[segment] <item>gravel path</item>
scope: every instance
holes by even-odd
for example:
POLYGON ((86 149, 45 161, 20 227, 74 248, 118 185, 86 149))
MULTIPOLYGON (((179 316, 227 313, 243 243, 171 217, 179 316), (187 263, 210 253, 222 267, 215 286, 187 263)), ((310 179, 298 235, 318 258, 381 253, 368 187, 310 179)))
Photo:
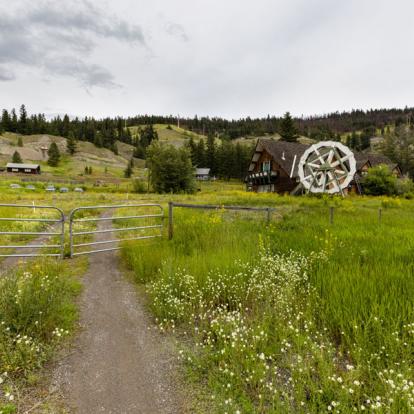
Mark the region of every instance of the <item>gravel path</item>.
MULTIPOLYGON (((84 288, 81 300, 81 331, 75 344, 75 349, 59 363, 54 375, 54 387, 59 388, 72 412, 84 414, 105 413, 141 413, 145 414, 158 413, 184 413, 175 378, 176 359, 172 343, 152 329, 153 325, 133 285, 126 280, 119 269, 119 261, 116 252, 107 252, 91 255, 89 269, 83 280, 84 288)), ((102 229, 110 227, 110 221, 102 221, 98 228, 102 229)), ((95 240, 103 240, 108 234, 97 234, 95 240)))

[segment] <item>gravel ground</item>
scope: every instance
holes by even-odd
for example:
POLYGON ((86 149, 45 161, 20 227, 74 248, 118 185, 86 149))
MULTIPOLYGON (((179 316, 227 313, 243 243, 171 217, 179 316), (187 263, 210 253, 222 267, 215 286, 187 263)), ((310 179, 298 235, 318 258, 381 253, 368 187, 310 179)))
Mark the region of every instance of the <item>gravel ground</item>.
MULTIPOLYGON (((168 414, 186 412, 176 376, 177 360, 173 345, 168 338, 159 334, 155 329, 142 301, 132 283, 128 282, 120 270, 118 256, 115 251, 91 255, 89 269, 83 280, 84 288, 81 300, 81 329, 71 353, 58 363, 53 376, 51 391, 59 390, 71 412, 84 414, 103 413, 141 413, 145 414, 158 413, 168 414)), ((99 229, 109 228, 110 221, 102 221, 99 229)), ((97 234, 95 240, 104 240, 105 234, 97 234)))

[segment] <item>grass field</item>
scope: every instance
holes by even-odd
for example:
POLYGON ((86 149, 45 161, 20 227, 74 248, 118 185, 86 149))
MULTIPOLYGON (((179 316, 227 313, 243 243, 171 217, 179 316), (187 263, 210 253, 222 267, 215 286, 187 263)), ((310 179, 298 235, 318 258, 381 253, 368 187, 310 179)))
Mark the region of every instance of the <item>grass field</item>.
MULTIPOLYGON (((159 202, 165 207, 169 200, 196 203, 268 206, 276 208, 268 227, 263 213, 234 213, 223 210, 204 211, 175 208, 175 238, 124 243, 122 258, 134 272, 137 283, 144 284, 148 293, 150 307, 161 330, 176 336, 188 378, 198 392, 199 410, 220 413, 284 413, 357 412, 370 411, 400 413, 411 412, 414 404, 413 368, 414 358, 414 268, 413 264, 414 234, 413 200, 359 197, 345 199, 333 198, 284 197, 271 194, 245 193, 239 183, 201 183, 200 193, 192 195, 170 195, 111 193, 88 191, 84 193, 48 194, 43 191, 11 190, 5 182, 0 195, 0 202, 58 205, 67 213, 73 208, 82 205, 117 204, 136 202, 159 202), (329 206, 335 207, 334 224, 329 223, 329 206), (378 218, 379 207, 382 211, 381 223, 378 218)), ((70 299, 79 288, 73 278, 87 262, 81 260, 69 269, 67 260, 60 265, 40 261, 30 272, 40 276, 26 277, 23 269, 5 279, 0 302, 0 309, 6 326, 13 326, 14 335, 25 335, 40 343, 41 356, 30 354, 10 365, 10 380, 4 379, 4 392, 11 392, 17 378, 26 381, 54 347, 53 328, 70 329, 76 314, 70 299), (51 306, 47 327, 36 336, 33 316, 48 293, 38 292, 45 274, 52 278, 67 312, 51 306), (20 286, 24 286, 24 306, 13 303, 20 286)), ((1 354, 3 367, 7 360, 17 358, 11 351, 9 339, 4 336, 1 354)), ((2 210, 3 217, 12 214, 9 210, 2 210)))
POLYGON ((239 204, 263 204, 275 206, 284 217, 276 216, 268 228, 262 217, 236 216, 223 211, 207 212, 177 210, 175 216, 176 228, 174 240, 140 246, 126 245, 122 256, 135 272, 137 282, 146 284, 154 313, 162 330, 172 330, 182 339, 182 356, 195 383, 207 385, 209 395, 204 403, 214 412, 306 413, 371 411, 401 413, 413 410, 413 368, 414 268, 412 259, 414 221, 411 201, 359 198, 342 200, 296 198, 252 195, 233 192, 208 197, 212 201, 239 204), (328 205, 336 205, 334 225, 330 225, 328 205), (378 207, 383 208, 381 224, 378 220, 378 207))

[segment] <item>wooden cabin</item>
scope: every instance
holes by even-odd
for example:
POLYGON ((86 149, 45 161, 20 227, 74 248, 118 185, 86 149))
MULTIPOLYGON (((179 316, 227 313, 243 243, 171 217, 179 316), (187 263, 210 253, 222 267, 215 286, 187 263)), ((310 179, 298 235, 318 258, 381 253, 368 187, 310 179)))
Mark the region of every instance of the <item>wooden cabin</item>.
POLYGON ((206 181, 210 179, 210 168, 196 168, 195 173, 194 173, 197 180, 204 181, 206 181))
POLYGON ((257 143, 249 168, 248 175, 246 179, 248 190, 258 192, 272 192, 283 193, 293 191, 298 184, 299 180, 298 175, 298 164, 301 157, 308 146, 303 144, 298 143, 260 139, 257 143))
POLYGON ((41 170, 40 165, 36 164, 13 163, 8 163, 6 166, 7 172, 12 173, 36 174, 40 174, 41 170))
MULTIPOLYGON (((257 192, 266 192, 289 193, 297 189, 299 182, 298 165, 301 157, 305 151, 311 146, 294 142, 277 141, 268 139, 259 139, 251 161, 246 179, 247 190, 257 192)), ((402 173, 400 167, 385 156, 380 154, 362 153, 354 153, 356 161, 356 167, 357 171, 354 178, 349 187, 349 191, 354 191, 358 193, 363 193, 359 182, 367 173, 369 168, 384 164, 388 166, 397 177, 402 178, 402 173)))

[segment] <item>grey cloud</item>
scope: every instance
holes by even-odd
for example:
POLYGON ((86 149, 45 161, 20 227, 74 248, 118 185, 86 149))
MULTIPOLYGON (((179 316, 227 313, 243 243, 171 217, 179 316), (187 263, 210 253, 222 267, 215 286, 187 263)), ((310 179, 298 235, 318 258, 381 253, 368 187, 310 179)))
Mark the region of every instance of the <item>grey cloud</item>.
POLYGON ((65 3, 46 1, 41 1, 34 5, 26 1, 22 2, 26 7, 17 10, 13 13, 0 15, 0 63, 11 64, 32 69, 41 69, 48 75, 55 75, 76 78, 84 87, 97 87, 112 88, 118 86, 109 70, 92 62, 86 61, 97 48, 95 38, 106 38, 133 45, 138 44, 145 46, 145 40, 142 30, 139 26, 130 24, 126 21, 105 13, 87 1, 73 0, 65 3), (69 65, 65 69, 64 64, 69 65))
POLYGON ((182 25, 172 22, 167 22, 165 25, 165 31, 170 35, 178 38, 183 41, 187 41, 190 39, 189 38, 184 29, 182 25))
POLYGON ((48 70, 55 75, 67 76, 78 79, 84 87, 89 88, 97 86, 109 88, 115 88, 120 86, 115 83, 113 75, 102 66, 95 64, 87 64, 80 60, 65 56, 67 57, 62 57, 56 60, 52 60, 47 63, 48 70))
POLYGON ((83 32, 89 32, 96 35, 109 38, 114 38, 121 41, 134 42, 145 44, 145 39, 141 28, 136 25, 130 25, 127 21, 118 19, 116 16, 109 16, 104 14, 102 10, 98 9, 89 2, 83 1, 75 1, 67 7, 63 6, 54 2, 47 2, 43 3, 35 9, 29 11, 27 18, 28 22, 49 28, 55 28, 56 30, 69 32, 75 30, 83 32))

